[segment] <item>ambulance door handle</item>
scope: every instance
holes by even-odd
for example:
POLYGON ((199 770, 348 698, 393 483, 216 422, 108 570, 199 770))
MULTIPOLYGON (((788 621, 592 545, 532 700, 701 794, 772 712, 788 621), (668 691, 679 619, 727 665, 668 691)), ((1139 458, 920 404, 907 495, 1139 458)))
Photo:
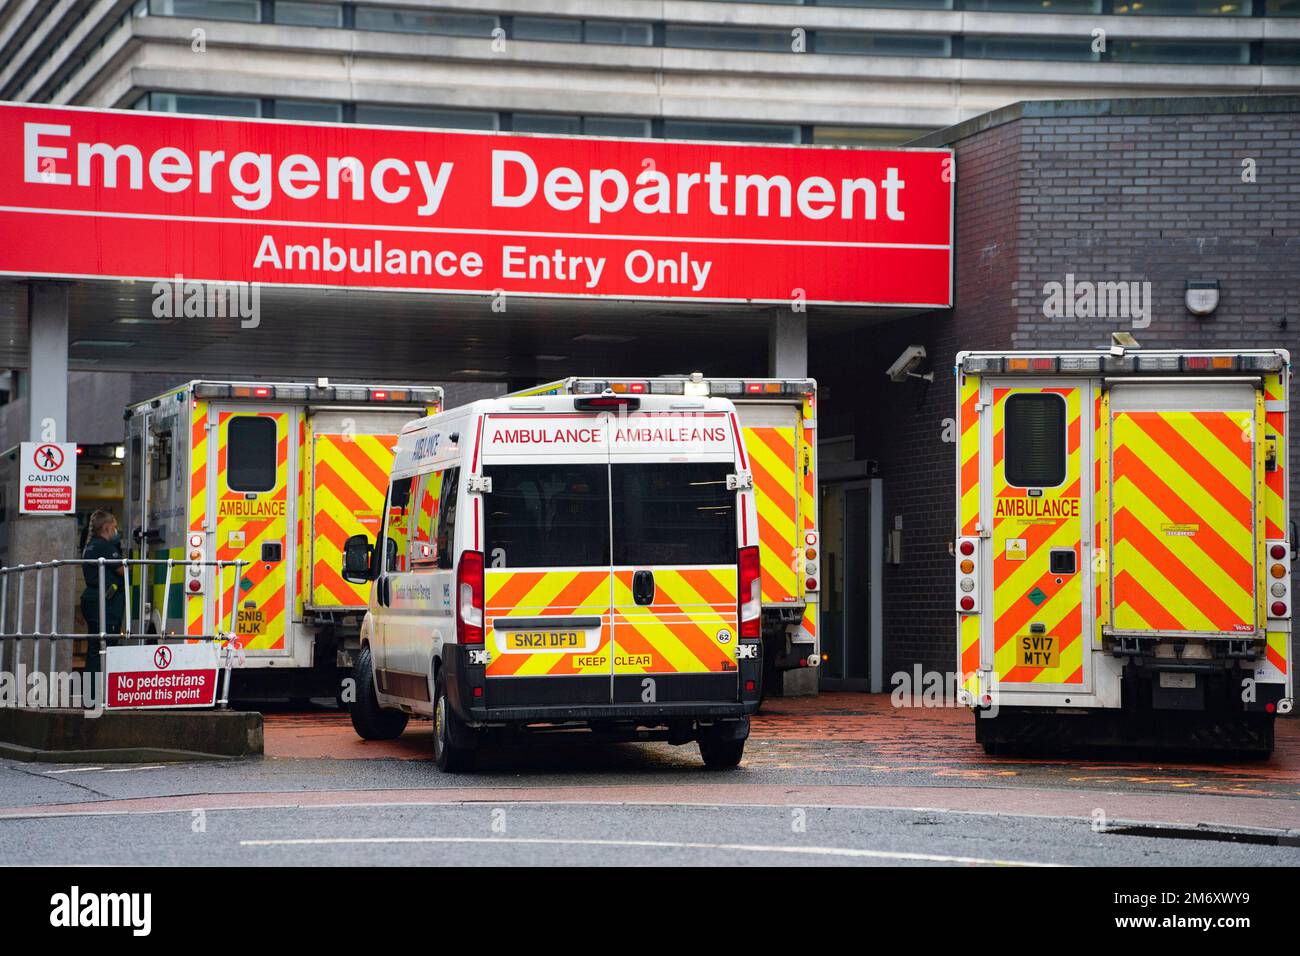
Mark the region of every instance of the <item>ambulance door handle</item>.
POLYGON ((642 570, 634 572, 632 589, 634 601, 637 605, 647 605, 652 604, 655 596, 655 585, 652 571, 642 570))

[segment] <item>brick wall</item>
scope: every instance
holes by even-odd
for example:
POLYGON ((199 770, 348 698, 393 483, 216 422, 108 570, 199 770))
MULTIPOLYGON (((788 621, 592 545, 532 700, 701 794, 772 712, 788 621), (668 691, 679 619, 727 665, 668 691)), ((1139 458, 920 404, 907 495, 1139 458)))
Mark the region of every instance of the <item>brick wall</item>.
MULTIPOLYGON (((942 440, 943 420, 954 415, 953 357, 960 348, 1084 348, 1106 344, 1113 329, 1129 329, 1145 347, 1282 347, 1300 351, 1300 102, 1296 98, 1024 104, 1010 117, 986 118, 929 139, 925 145, 950 144, 957 150, 956 305, 952 311, 885 323, 813 342, 810 370, 830 392, 823 406, 822 435, 855 434, 858 458, 876 458, 885 481, 885 526, 903 516, 903 564, 885 569, 883 605, 885 618, 884 677, 919 662, 928 668, 951 670, 954 653, 952 564, 946 548, 953 535, 955 448, 942 440), (1151 325, 1135 329, 1128 318, 1045 318, 1043 284, 1064 281, 1067 273, 1091 281, 1151 281, 1151 325), (890 384, 882 373, 909 343, 926 346, 935 384, 890 384), (1222 299, 1213 318, 1198 321, 1185 311, 1184 283, 1188 280, 1219 279, 1222 299), (1256 182, 1242 183, 1242 159, 1254 158, 1256 182)), ((1300 442, 1292 435, 1290 461, 1300 466, 1300 442)), ((1292 472, 1292 494, 1300 487, 1300 467, 1292 472)))

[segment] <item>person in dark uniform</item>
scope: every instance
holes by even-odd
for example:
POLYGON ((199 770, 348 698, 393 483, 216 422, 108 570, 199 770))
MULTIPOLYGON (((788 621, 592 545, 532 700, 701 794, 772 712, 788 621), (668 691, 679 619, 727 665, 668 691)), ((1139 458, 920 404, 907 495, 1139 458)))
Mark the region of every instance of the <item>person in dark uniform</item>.
MULTIPOLYGON (((112 513, 104 510, 95 510, 89 520, 89 532, 82 559, 96 562, 100 557, 110 561, 120 560, 122 556, 116 520, 112 513)), ((105 632, 113 636, 121 632, 125 606, 125 570, 122 564, 106 564, 104 570, 105 592, 104 596, 105 632)), ((101 630, 99 616, 100 603, 99 582, 99 568, 97 564, 85 564, 82 569, 87 586, 81 597, 81 607, 89 635, 98 635, 101 630)), ((99 671, 100 642, 93 637, 88 641, 87 656, 87 670, 93 672, 99 671)))

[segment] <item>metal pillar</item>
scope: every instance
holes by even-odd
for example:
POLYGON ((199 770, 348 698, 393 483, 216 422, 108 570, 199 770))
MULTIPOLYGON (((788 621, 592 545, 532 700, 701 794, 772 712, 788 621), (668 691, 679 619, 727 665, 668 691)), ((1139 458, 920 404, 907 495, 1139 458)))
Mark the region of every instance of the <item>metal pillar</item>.
POLYGON ((772 310, 769 321, 769 366, 768 373, 770 377, 796 379, 808 377, 807 325, 807 313, 786 307, 772 310))

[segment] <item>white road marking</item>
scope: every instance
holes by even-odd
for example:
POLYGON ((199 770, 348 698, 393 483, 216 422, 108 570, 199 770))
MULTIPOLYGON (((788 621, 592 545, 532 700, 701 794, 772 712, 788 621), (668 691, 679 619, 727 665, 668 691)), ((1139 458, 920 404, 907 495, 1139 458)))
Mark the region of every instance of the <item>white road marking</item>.
POLYGON ((873 850, 841 847, 739 844, 638 840, 480 837, 344 837, 253 840, 241 840, 239 845, 250 847, 340 845, 429 844, 493 844, 620 847, 625 848, 700 849, 758 853, 804 855, 977 865, 1056 867, 1060 864, 935 854, 873 850))
POLYGON ((149 765, 145 766, 137 766, 118 768, 104 769, 100 772, 109 773, 123 773, 144 770, 163 769, 165 765, 149 765))
POLYGON ((71 773, 87 772, 98 771, 104 769, 101 767, 82 767, 78 768, 69 768, 43 772, 47 775, 55 775, 71 773))

